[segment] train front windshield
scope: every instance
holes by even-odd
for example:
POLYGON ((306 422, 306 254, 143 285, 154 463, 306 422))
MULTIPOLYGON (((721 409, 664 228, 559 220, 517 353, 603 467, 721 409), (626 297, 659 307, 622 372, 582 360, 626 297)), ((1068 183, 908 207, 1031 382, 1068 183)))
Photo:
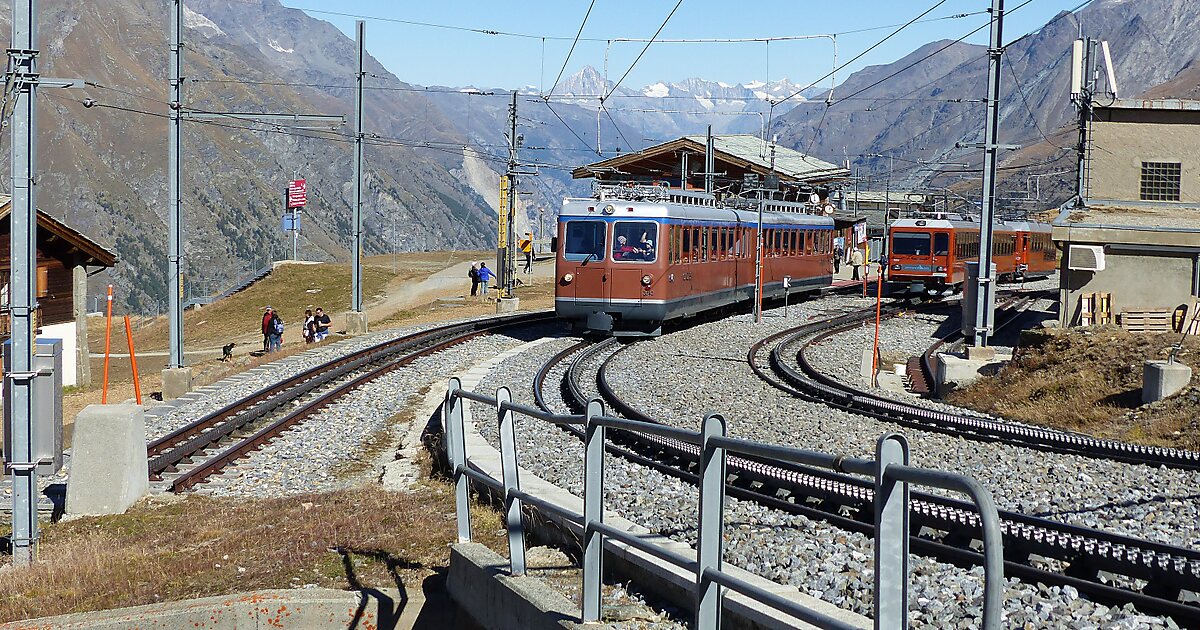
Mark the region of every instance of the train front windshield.
POLYGON ((565 232, 564 258, 571 261, 604 260, 605 256, 605 243, 606 229, 605 222, 592 220, 577 220, 567 222, 565 232))
POLYGON ((893 232, 892 241, 892 253, 895 255, 929 255, 931 251, 931 240, 930 233, 926 232, 893 232))

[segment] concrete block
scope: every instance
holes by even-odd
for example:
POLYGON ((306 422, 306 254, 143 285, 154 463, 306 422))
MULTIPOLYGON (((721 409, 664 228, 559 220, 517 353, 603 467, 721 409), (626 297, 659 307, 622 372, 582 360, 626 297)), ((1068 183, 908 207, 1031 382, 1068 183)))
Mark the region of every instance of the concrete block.
POLYGON ((992 350, 993 359, 984 359, 964 357, 948 353, 938 354, 935 367, 934 382, 935 391, 939 397, 943 397, 955 388, 965 386, 973 382, 982 376, 995 374, 1007 361, 1011 360, 1011 355, 1006 353, 997 353, 992 350))
POLYGON ((1144 362, 1143 375, 1142 402, 1146 404, 1164 399, 1177 393, 1189 384, 1192 376, 1192 369, 1188 366, 1181 363, 1156 360, 1152 360, 1144 362))
POLYGON ((177 368, 168 368, 162 371, 162 395, 164 401, 176 399, 186 394, 192 390, 193 381, 191 368, 187 367, 179 367, 177 368))
POLYGON ((71 464, 67 487, 66 515, 120 514, 149 491, 144 414, 141 406, 123 404, 119 405, 88 405, 75 417, 71 464))
POLYGON ((480 626, 487 630, 560 630, 564 628, 582 627, 578 622, 580 613, 579 608, 556 590, 534 578, 509 576, 509 562, 504 558, 479 543, 460 543, 452 546, 447 587, 455 603, 480 626))
POLYGON ((873 356, 872 348, 863 348, 860 366, 860 375, 863 379, 863 383, 870 386, 874 384, 874 368, 880 364, 877 357, 873 356))
POLYGON ((994 347, 990 346, 966 346, 966 353, 968 360, 991 361, 996 358, 996 352, 994 347))
POLYGON ((346 330, 348 335, 358 335, 368 333, 368 320, 366 312, 352 312, 346 313, 346 330))
POLYGON ((496 313, 507 313, 516 312, 519 307, 519 298, 501 298, 496 304, 496 313))

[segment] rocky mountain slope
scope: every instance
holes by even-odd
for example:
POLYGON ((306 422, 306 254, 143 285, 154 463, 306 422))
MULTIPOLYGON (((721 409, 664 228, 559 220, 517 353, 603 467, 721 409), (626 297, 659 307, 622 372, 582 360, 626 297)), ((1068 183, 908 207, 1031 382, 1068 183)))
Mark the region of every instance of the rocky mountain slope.
MULTIPOLYGON (((113 275, 120 299, 136 312, 161 309, 165 301, 167 3, 145 0, 112 0, 97 4, 51 0, 41 3, 42 70, 45 75, 81 77, 95 84, 85 90, 41 90, 39 205, 115 250, 123 261, 113 275), (88 96, 99 104, 87 109, 79 103, 88 96)), ((297 171, 310 181, 310 205, 303 214, 302 256, 319 259, 345 258, 350 239, 351 145, 348 128, 296 130, 233 119, 186 123, 184 143, 185 273, 190 289, 221 288, 242 272, 288 252, 291 238, 280 230, 282 187, 297 171)), ((352 91, 306 85, 348 85, 353 81, 354 43, 328 24, 269 0, 254 4, 189 0, 185 36, 185 107, 213 111, 351 114, 352 91), (305 33, 296 41, 255 30, 270 27, 272 31, 305 33)), ((367 102, 366 128, 378 135, 366 149, 365 231, 368 251, 482 247, 493 240, 489 207, 454 171, 462 166, 461 150, 423 149, 409 137, 461 140, 440 130, 452 128, 418 92, 383 91, 367 102), (398 243, 391 242, 391 215, 398 217, 398 243)), ((404 85, 371 59, 372 79, 384 84, 404 85)))
MULTIPOLYGON (((978 164, 978 150, 955 150, 955 143, 979 142, 982 136, 987 60, 984 47, 935 41, 894 63, 868 68, 853 74, 834 91, 840 101, 823 113, 822 108, 799 107, 784 115, 773 131, 790 147, 811 147, 814 154, 828 159, 840 156, 844 147, 857 148, 851 160, 867 170, 883 170, 888 163, 872 154, 893 155, 900 185, 918 186, 930 176, 931 170, 919 168, 918 160, 978 164), (879 78, 897 75, 876 85, 879 78)), ((1009 156, 1009 163, 1036 165, 1009 177, 1008 190, 1026 189, 1028 175, 1074 168, 1070 149, 1055 133, 1074 119, 1068 93, 1071 42, 1078 36, 1082 22, 1084 35, 1109 40, 1121 96, 1135 96, 1172 79, 1200 57, 1200 40, 1194 27, 1200 20, 1200 3, 1189 0, 1097 0, 1076 14, 1060 14, 1045 27, 1025 37, 1010 33, 1002 71, 1001 142, 1040 146, 1041 161, 1021 161, 1023 156, 1009 156)), ((1042 198, 1042 206, 1062 202, 1062 191, 1055 197, 1042 198)), ((972 176, 960 173, 950 180, 972 176)))

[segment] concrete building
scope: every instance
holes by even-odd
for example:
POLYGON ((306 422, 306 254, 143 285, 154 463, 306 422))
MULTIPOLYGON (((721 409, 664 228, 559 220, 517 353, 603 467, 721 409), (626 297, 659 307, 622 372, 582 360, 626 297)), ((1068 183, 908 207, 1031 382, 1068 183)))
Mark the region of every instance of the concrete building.
POLYGON ((1060 325, 1067 326, 1100 322, 1116 323, 1135 330, 1133 323, 1153 319, 1180 329, 1184 312, 1190 320, 1193 298, 1200 295, 1200 102, 1173 100, 1120 100, 1097 109, 1090 130, 1090 144, 1085 170, 1082 205, 1067 204, 1054 223, 1053 237, 1063 253, 1060 280, 1060 325), (1104 310, 1096 315, 1096 296, 1103 296, 1104 310))
MULTIPOLYGON (((37 255, 37 308, 35 315, 38 338, 60 338, 63 343, 63 386, 84 385, 90 382, 89 359, 86 330, 87 277, 116 264, 115 254, 40 209, 37 214, 38 228, 37 255)), ((0 339, 7 340, 10 332, 8 277, 10 273, 9 250, 11 199, 0 195, 0 339)))

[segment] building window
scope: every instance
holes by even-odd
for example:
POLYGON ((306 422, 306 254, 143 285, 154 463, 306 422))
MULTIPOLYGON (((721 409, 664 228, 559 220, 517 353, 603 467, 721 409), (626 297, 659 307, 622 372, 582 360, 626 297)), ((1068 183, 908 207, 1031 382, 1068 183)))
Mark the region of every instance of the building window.
POLYGON ((1180 201, 1181 173, 1181 162, 1141 162, 1140 200, 1147 201, 1180 201))

